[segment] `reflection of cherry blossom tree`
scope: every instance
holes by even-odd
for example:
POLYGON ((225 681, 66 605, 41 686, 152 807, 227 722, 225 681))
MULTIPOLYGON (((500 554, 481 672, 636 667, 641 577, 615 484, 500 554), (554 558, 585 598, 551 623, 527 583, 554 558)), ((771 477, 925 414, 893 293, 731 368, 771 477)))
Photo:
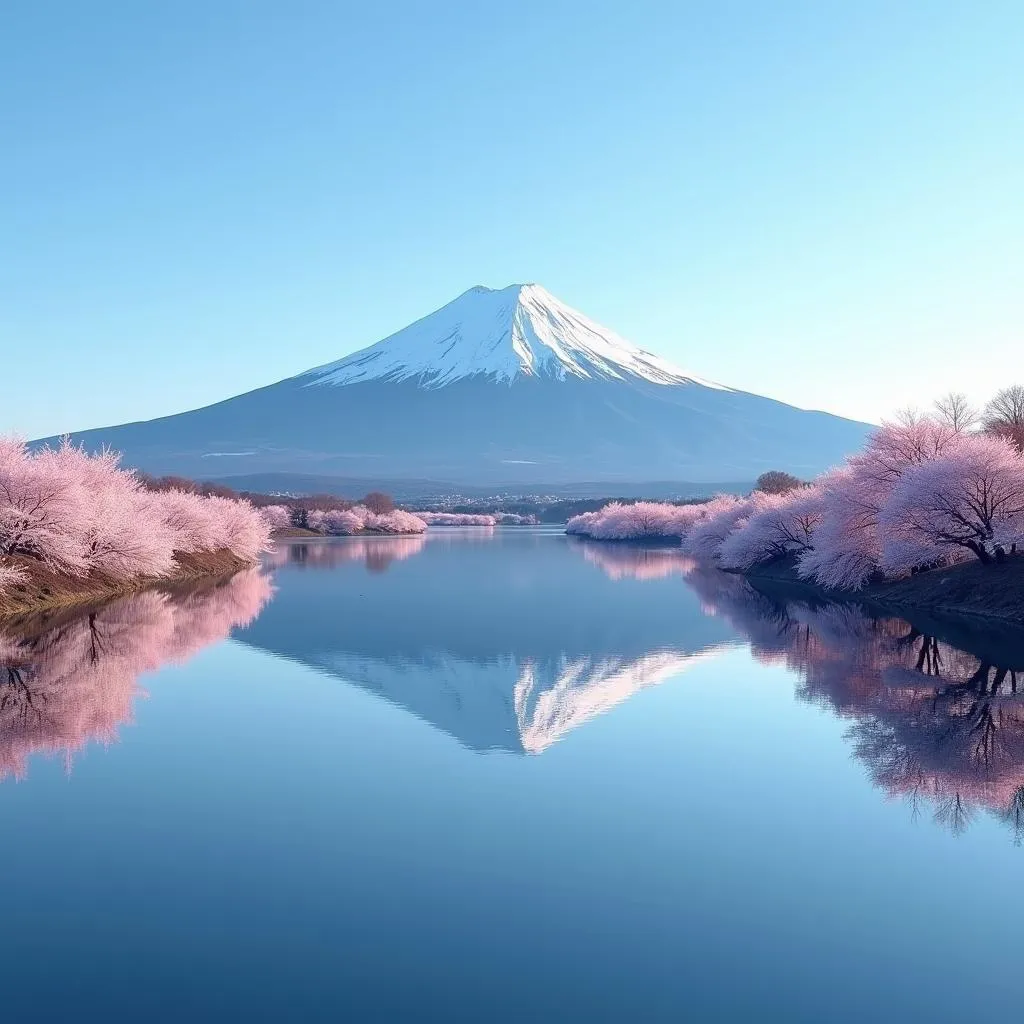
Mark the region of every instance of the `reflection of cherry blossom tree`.
POLYGON ((348 538, 341 542, 314 540, 310 542, 278 543, 264 561, 271 569, 288 565, 315 568, 334 568, 344 563, 362 561, 370 571, 384 571, 395 561, 409 558, 422 550, 426 543, 426 537, 420 534, 403 536, 365 535, 348 538))
POLYGON ((0 633, 0 775, 24 776, 28 758, 32 753, 62 754, 68 761, 90 741, 113 742, 121 725, 130 721, 133 699, 140 694, 138 676, 168 662, 181 662, 205 646, 225 638, 232 629, 250 623, 272 594, 267 577, 254 568, 214 585, 207 584, 176 594, 148 590, 110 603, 74 619, 28 634, 17 635, 11 627, 0 633))
POLYGON ((573 538, 573 546, 580 550, 587 561, 600 567, 612 579, 634 578, 644 580, 660 579, 675 574, 685 576, 695 568, 695 561, 679 548, 612 546, 573 538))
POLYGON ((770 662, 782 661, 802 678, 797 695, 851 721, 849 736, 856 756, 867 766, 871 780, 890 794, 907 797, 916 811, 930 805, 937 821, 957 832, 965 828, 981 807, 1010 823, 1019 839, 1024 837, 1024 654, 1014 667, 965 651, 896 619, 873 619, 858 605, 774 600, 758 593, 744 579, 702 565, 687 577, 710 613, 723 615, 749 639, 755 658, 770 662))

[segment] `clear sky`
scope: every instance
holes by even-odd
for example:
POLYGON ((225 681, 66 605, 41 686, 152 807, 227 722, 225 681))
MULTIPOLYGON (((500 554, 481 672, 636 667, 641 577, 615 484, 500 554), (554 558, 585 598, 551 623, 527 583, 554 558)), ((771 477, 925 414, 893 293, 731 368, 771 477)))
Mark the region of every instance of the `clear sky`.
POLYGON ((978 397, 1024 376, 1024 10, 1022 2, 709 0, 705 2, 331 3, 210 0, 163 3, 12 0, 0 16, 0 430, 34 436, 182 411, 280 379, 374 342, 471 287, 535 281, 605 325, 705 377, 802 405, 869 419, 956 387, 978 397))

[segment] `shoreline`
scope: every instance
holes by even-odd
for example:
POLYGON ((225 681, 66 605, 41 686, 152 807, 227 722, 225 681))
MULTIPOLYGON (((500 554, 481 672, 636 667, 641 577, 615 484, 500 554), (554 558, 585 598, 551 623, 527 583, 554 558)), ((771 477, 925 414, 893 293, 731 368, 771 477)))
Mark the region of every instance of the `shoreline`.
POLYGON ((780 559, 738 574, 762 591, 786 591, 836 603, 859 603, 897 614, 901 612, 948 615, 1009 626, 1024 627, 1024 557, 1014 556, 1004 562, 985 565, 979 562, 971 562, 927 571, 902 579, 869 584, 860 590, 831 590, 797 576, 793 558, 780 559))
MULTIPOLYGON (((828 589, 798 576, 795 570, 795 558, 788 556, 739 572, 714 566, 719 571, 743 578, 768 596, 809 598, 829 603, 857 603, 871 607, 880 612, 906 618, 910 615, 933 614, 959 617, 976 622, 1024 629, 1024 555, 1014 555, 999 563, 984 564, 975 561, 927 571, 902 579, 869 584, 857 591, 828 589)), ((636 548, 641 550, 659 547, 686 553, 673 538, 648 538, 607 540, 569 534, 570 538, 589 544, 636 548)))
POLYGON ((0 626, 10 624, 16 620, 104 603, 109 600, 152 588, 172 589, 179 585, 202 580, 228 577, 257 564, 238 557, 226 549, 212 552, 177 553, 175 557, 178 569, 170 575, 156 577, 146 576, 127 581, 113 580, 106 577, 76 577, 55 572, 27 559, 20 558, 15 562, 28 572, 28 581, 14 586, 0 598, 0 626))

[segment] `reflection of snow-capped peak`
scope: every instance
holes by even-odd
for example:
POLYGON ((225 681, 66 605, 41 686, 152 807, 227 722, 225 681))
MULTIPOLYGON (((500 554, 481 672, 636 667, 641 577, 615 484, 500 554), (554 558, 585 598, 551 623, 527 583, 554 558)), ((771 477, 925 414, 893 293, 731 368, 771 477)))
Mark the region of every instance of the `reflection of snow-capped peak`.
POLYGON ((478 662, 440 653, 425 655, 422 659, 369 657, 336 652, 318 658, 319 667, 411 711, 415 715, 454 736, 468 748, 480 751, 499 749, 538 754, 582 723, 626 700, 636 691, 662 682, 720 651, 716 647, 693 654, 663 650, 633 659, 618 656, 563 658, 551 663, 505 656, 478 662))
POLYGON ((573 729, 595 716, 609 710, 642 689, 658 684, 717 654, 716 648, 694 654, 685 654, 669 651, 657 652, 634 659, 608 657, 599 659, 581 658, 567 661, 553 681, 539 678, 535 665, 526 663, 515 686, 515 707, 523 748, 530 753, 540 753, 573 729))
POLYGON ((521 284, 497 290, 476 286, 436 311, 378 343, 335 362, 307 371, 308 384, 345 385, 364 381, 416 379, 423 387, 439 387, 469 376, 482 375, 504 382, 518 377, 640 379, 662 385, 695 384, 719 388, 638 347, 564 304, 537 284, 521 284))

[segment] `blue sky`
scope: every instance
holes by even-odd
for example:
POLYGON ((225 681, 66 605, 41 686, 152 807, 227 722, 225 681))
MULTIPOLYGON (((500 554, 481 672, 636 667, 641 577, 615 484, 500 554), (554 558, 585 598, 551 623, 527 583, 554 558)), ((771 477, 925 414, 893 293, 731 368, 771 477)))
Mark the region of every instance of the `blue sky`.
POLYGON ((372 343, 473 286, 535 281, 614 330, 703 376, 798 404, 873 419, 956 386, 978 397, 1024 376, 1024 3, 909 2, 516 3, 451 3, 53 2, 7 4, 0 29, 1 245, 0 250, 0 430, 35 436, 181 411, 280 379, 372 343))

